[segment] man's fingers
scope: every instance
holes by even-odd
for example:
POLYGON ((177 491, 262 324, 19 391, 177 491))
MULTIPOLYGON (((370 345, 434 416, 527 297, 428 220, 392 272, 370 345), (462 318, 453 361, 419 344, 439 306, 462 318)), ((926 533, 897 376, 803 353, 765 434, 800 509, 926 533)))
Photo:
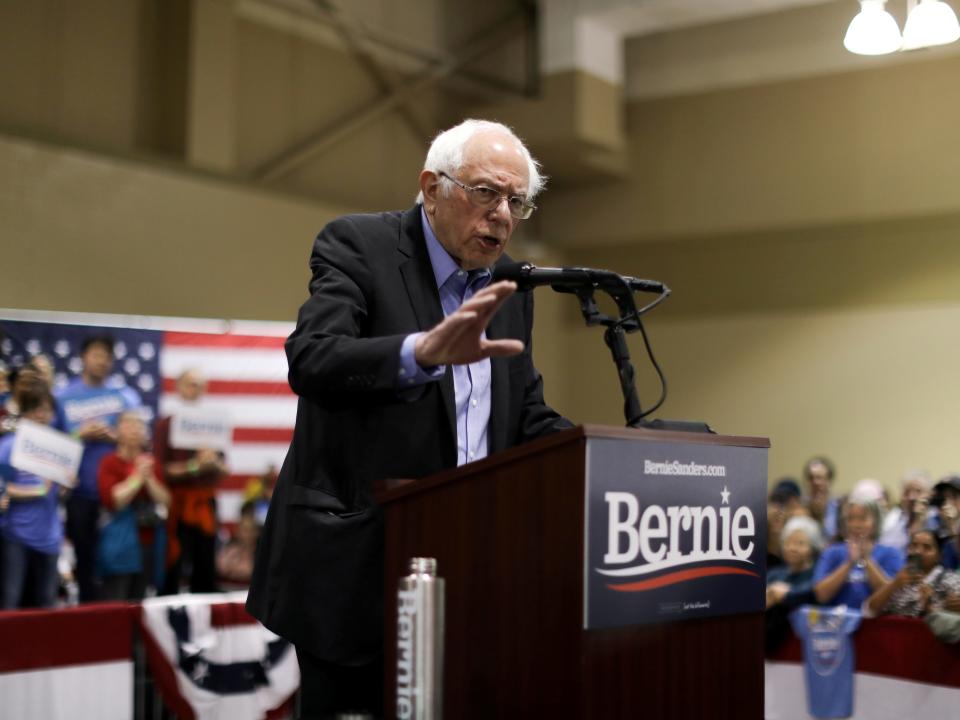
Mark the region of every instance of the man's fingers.
POLYGON ((469 300, 464 303, 463 307, 469 307, 476 310, 480 316, 484 328, 507 299, 516 292, 516 284, 509 281, 501 281, 480 291, 469 300))
POLYGON ((524 349, 524 345, 520 340, 510 339, 503 339, 499 340, 485 340, 481 345, 481 349, 485 357, 506 357, 516 355, 522 353, 524 349))

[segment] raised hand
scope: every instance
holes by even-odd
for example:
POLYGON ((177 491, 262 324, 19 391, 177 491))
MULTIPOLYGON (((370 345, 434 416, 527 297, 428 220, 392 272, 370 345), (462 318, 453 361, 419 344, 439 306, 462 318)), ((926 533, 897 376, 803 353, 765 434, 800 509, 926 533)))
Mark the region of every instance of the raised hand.
POLYGON ((525 346, 520 340, 511 339, 489 340, 481 336, 498 308, 516 291, 516 284, 509 281, 502 281, 482 289, 437 325, 417 339, 414 351, 415 360, 422 367, 452 364, 468 364, 489 357, 500 357, 520 354, 525 346))

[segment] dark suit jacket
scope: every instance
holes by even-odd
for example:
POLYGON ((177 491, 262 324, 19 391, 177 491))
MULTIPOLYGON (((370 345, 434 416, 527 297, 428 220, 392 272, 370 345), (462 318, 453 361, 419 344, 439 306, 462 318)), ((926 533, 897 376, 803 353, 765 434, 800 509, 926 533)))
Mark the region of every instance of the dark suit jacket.
MULTIPOLYGON (((327 661, 360 662, 381 652, 383 606, 382 515, 373 498, 372 482, 386 478, 417 478, 457 465, 453 379, 450 368, 442 379, 405 392, 397 389, 400 347, 406 334, 431 328, 444 317, 417 206, 408 211, 343 217, 332 222, 316 238, 311 259, 310 297, 300 309, 297 327, 286 343, 291 388, 300 396, 293 439, 279 477, 261 538, 247 608, 270 629, 294 642, 302 650, 327 661)), ((543 403, 540 377, 531 361, 532 296, 530 292, 513 295, 491 321, 486 335, 491 338, 520 338, 527 349, 516 357, 492 360, 491 413, 488 431, 489 454, 571 425, 543 403)))

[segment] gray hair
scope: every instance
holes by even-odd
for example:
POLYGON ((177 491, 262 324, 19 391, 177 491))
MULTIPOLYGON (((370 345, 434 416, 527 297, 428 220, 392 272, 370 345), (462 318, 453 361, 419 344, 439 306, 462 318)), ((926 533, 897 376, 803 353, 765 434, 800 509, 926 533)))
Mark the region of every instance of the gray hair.
MULTIPOLYGON (((501 123, 486 120, 468 119, 455 126, 438 134, 432 142, 425 159, 423 169, 436 173, 445 172, 453 175, 462 167, 464 151, 469 141, 476 133, 484 131, 498 131, 510 135, 519 145, 528 167, 528 185, 526 198, 532 201, 545 185, 546 177, 540 173, 540 163, 534 159, 522 141, 511 128, 501 123)), ((422 190, 416 197, 416 203, 424 203, 422 190)))
POLYGON ((911 482, 918 482, 924 489, 929 491, 933 486, 933 481, 931 475, 926 471, 919 469, 913 469, 906 472, 901 479, 901 487, 904 488, 911 482))
POLYGON ((870 514, 874 521, 871 536, 874 541, 879 537, 882 527, 882 518, 879 504, 871 498, 862 495, 852 494, 844 501, 841 509, 840 518, 843 530, 841 534, 845 539, 847 534, 845 516, 848 508, 855 507, 860 507, 865 509, 870 514))
POLYGON ((786 523, 781 533, 781 548, 785 544, 788 537, 797 531, 803 532, 807 537, 809 543, 816 556, 823 550, 824 540, 819 524, 812 518, 808 516, 796 516, 789 519, 786 523))

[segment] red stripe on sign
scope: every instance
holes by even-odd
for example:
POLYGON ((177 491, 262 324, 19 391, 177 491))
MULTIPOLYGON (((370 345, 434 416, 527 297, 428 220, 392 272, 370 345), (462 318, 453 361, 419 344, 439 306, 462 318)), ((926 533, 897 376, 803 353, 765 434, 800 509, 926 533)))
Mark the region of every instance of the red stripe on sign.
POLYGON ((288 443, 292 440, 293 434, 293 427, 276 428, 234 427, 233 432, 233 441, 237 443, 288 443))
POLYGON ((0 633, 3 649, 0 653, 0 672, 11 672, 85 664, 133 660, 132 629, 140 610, 139 606, 125 603, 98 603, 98 604, 51 610, 21 610, 0 612, 0 633))
MULTIPOLYGON (((294 395, 286 380, 278 381, 213 380, 212 380, 208 380, 206 390, 207 394, 218 395, 258 395, 279 396, 294 395)), ((164 393, 176 393, 177 378, 164 377, 162 383, 164 393)))
POLYGON ((256 348, 283 349, 286 337, 259 336, 232 334, 220 334, 177 332, 168 331, 164 335, 164 344, 181 347, 240 348, 256 348))
POLYGON ((640 592, 709 576, 737 574, 759 577, 758 573, 745 569, 726 567, 705 567, 707 568, 678 571, 649 580, 617 585, 607 584, 607 588, 620 592, 640 592))

